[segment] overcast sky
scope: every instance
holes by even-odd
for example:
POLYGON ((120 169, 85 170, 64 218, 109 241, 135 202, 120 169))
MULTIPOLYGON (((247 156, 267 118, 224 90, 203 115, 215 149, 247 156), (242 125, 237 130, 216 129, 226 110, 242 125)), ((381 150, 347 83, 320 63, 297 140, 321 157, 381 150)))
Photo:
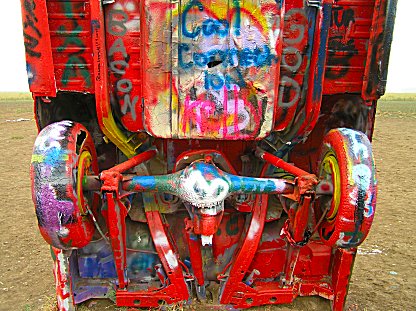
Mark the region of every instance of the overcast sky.
MULTIPOLYGON (((389 66, 389 71, 387 87, 387 92, 412 92, 416 93, 416 58, 414 58, 416 51, 416 32, 413 24, 414 14, 416 11, 416 1, 412 0, 399 0, 397 12, 393 43, 389 66)), ((20 1, 18 0, 2 0, 0 14, 0 32, 1 36, 0 53, 0 91, 28 91, 27 81, 25 67, 25 62, 22 31, 20 1)))

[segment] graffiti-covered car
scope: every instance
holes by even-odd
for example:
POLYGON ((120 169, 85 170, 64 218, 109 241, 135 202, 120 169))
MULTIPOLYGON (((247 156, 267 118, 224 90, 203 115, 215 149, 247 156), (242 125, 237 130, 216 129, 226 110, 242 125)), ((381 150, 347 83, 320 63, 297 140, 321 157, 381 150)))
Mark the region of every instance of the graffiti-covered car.
POLYGON ((369 232, 375 214, 377 182, 371 144, 377 100, 384 94, 396 6, 396 0, 265 0, 259 1, 189 0, 181 1, 155 0, 21 0, 28 76, 39 133, 35 142, 31 163, 32 194, 40 232, 52 249, 57 301, 60 310, 72 310, 87 299, 112 298, 117 306, 144 307, 191 304, 195 295, 199 301, 236 308, 290 303, 298 296, 320 296, 330 301, 334 310, 342 310, 357 249, 369 232))

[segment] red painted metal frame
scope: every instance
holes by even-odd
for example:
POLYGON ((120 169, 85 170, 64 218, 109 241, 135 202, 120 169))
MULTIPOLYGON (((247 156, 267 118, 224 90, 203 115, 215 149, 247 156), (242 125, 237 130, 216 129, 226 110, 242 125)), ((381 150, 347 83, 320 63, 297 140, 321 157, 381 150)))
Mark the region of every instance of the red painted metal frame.
POLYGON ((307 296, 312 294, 321 296, 329 299, 333 299, 334 293, 329 283, 318 281, 311 281, 305 280, 300 283, 293 283, 293 273, 300 250, 300 246, 293 246, 288 243, 287 260, 287 265, 285 271, 285 283, 273 282, 256 282, 255 287, 250 286, 243 281, 248 272, 247 270, 253 259, 257 249, 263 230, 267 208, 267 195, 257 196, 256 202, 252 214, 252 218, 245 237, 238 253, 234 259, 230 271, 219 277, 222 280, 226 279, 221 296, 220 301, 223 304, 232 304, 234 308, 245 308, 267 304, 279 304, 290 303, 299 295, 307 296))
POLYGON ((143 152, 126 161, 111 168, 107 171, 122 173, 126 171, 135 167, 136 166, 149 160, 157 154, 157 150, 156 149, 152 149, 143 152))
MULTIPOLYGON (((274 128, 278 127, 276 123, 278 113, 279 109, 279 91, 280 86, 279 83, 275 83, 275 92, 276 96, 274 104, 275 105, 274 109, 273 120, 274 128)), ((283 30, 284 29, 285 15, 285 11, 286 9, 285 4, 287 0, 283 0, 282 2, 281 0, 280 17, 280 23, 279 27, 283 30)), ((283 31, 281 31, 279 35, 278 39, 276 43, 276 51, 278 51, 278 55, 282 55, 283 47, 283 31)), ((279 57, 278 59, 275 81, 280 81, 281 73, 281 65, 282 57, 279 57)))
POLYGON ((127 277, 126 242, 126 226, 125 219, 127 215, 127 210, 125 206, 116 197, 114 193, 108 192, 105 195, 107 203, 107 225, 108 229, 115 262, 116 269, 118 280, 118 285, 120 289, 126 288, 128 281, 127 277))
MULTIPOLYGON (((328 299, 334 300, 334 310, 341 310, 344 304, 350 272, 355 254, 355 250, 334 250, 331 276, 332 283, 319 280, 310 280, 306 279, 301 282, 295 282, 295 269, 298 262, 309 214, 309 208, 313 198, 306 190, 302 195, 298 196, 299 205, 296 212, 289 213, 290 219, 287 227, 292 233, 283 232, 287 239, 286 264, 284 270, 284 277, 278 282, 267 282, 256 280, 255 287, 251 287, 253 281, 246 278, 255 271, 248 271, 257 251, 265 223, 268 204, 268 195, 257 195, 252 209, 250 222, 245 235, 241 237, 239 250, 225 272, 217 277, 223 284, 220 300, 221 304, 231 304, 238 308, 244 308, 257 305, 290 303, 297 295, 319 295, 328 299)), ((120 173, 148 160, 156 154, 156 150, 148 150, 125 162, 101 173, 100 177, 103 182, 101 190, 105 192, 108 206, 107 217, 110 239, 114 255, 118 280, 118 288, 116 292, 118 306, 136 306, 157 307, 162 301, 168 303, 180 302, 189 298, 189 292, 186 283, 186 276, 182 270, 181 264, 176 257, 176 251, 168 237, 168 228, 164 225, 158 207, 158 199, 154 194, 144 193, 144 197, 146 216, 152 238, 157 252, 167 276, 161 278, 162 288, 150 288, 146 291, 129 291, 126 273, 126 236, 125 218, 128 212, 117 195, 119 191, 123 177, 120 173)), ((185 224, 186 239, 189 249, 194 275, 199 286, 204 286, 203 260, 201 252, 200 239, 192 239, 191 232, 193 225, 191 219, 186 219, 185 224)), ((270 164, 285 168, 293 173, 302 174, 299 178, 311 175, 266 152, 260 153, 270 164)), ((264 176, 267 164, 260 175, 264 176)), ((199 151, 192 151, 188 154, 197 154, 199 151)))
POLYGON ((71 275, 69 260, 70 255, 72 251, 71 250, 67 251, 51 247, 51 251, 53 256, 54 262, 53 271, 54 275, 56 292, 57 302, 57 306, 59 310, 67 310, 76 304, 73 302, 75 301, 71 281, 72 276, 71 275))
POLYGON ((33 96, 56 96, 56 85, 53 60, 52 56, 51 41, 47 16, 48 16, 46 1, 42 0, 26 0, 21 2, 23 24, 23 30, 24 42, 26 53, 26 64, 30 91, 33 96))
POLYGON ((397 4, 397 0, 376 0, 373 17, 371 34, 368 46, 368 50, 363 81, 362 94, 363 99, 368 100, 376 100, 383 95, 384 95, 387 78, 387 69, 390 52, 394 22, 395 10, 397 4))
POLYGON ((109 85, 107 59, 107 53, 105 43, 105 33, 104 14, 101 0, 90 0, 91 12, 91 24, 93 40, 93 47, 95 94, 97 117, 100 127, 104 134, 129 158, 133 157, 136 153, 135 151, 139 144, 135 143, 125 135, 117 125, 112 114, 109 95, 109 85))
POLYGON ((201 250, 201 241, 200 237, 192 233, 193 225, 193 221, 189 218, 185 218, 185 229, 186 239, 188 246, 190 254, 190 258, 192 265, 193 272, 199 286, 204 286, 205 283, 203 269, 203 262, 201 250))
POLYGON ((309 175, 311 174, 297 167, 286 162, 280 158, 259 148, 257 148, 256 153, 256 155, 265 161, 274 166, 278 168, 280 168, 291 174, 292 174, 297 177, 306 176, 304 175, 309 175))
POLYGON ((274 155, 257 148, 256 155, 270 164, 278 168, 280 168, 296 176, 295 180, 297 185, 296 189, 297 191, 292 195, 287 195, 290 197, 299 202, 296 212, 292 211, 289 211, 288 216, 289 218, 282 230, 290 244, 302 243, 306 243, 308 237, 305 237, 306 230, 309 219, 309 212, 313 199, 309 193, 312 193, 314 188, 318 182, 318 178, 313 174, 311 174, 295 166, 288 163, 274 155))
POLYGON ((108 170, 101 172, 100 176, 99 176, 103 183, 100 190, 105 193, 108 208, 107 209, 107 223, 111 244, 113 250, 119 288, 124 289, 128 283, 127 275, 126 246, 126 226, 125 219, 127 215, 127 210, 119 196, 119 187, 123 177, 121 173, 138 165, 150 159, 156 154, 156 150, 148 150, 108 170))
POLYGON ((334 294, 332 306, 333 310, 343 310, 343 309, 348 291, 348 287, 354 263, 356 252, 356 247, 351 249, 336 249, 333 258, 332 281, 332 286, 334 294))
POLYGON ((151 234, 155 247, 167 276, 162 288, 145 291, 131 291, 119 289, 116 292, 116 301, 118 306, 132 306, 153 307, 157 307, 162 303, 168 303, 168 304, 185 301, 189 298, 189 294, 184 275, 182 271, 182 266, 178 260, 171 244, 169 241, 160 213, 157 211, 146 211, 146 216, 151 234))
MULTIPOLYGON (((217 161, 224 166, 222 169, 229 173, 234 174, 232 175, 237 175, 237 172, 233 166, 223 152, 213 149, 203 149, 201 150, 192 150, 186 151, 182 153, 178 156, 174 167, 173 172, 177 171, 179 164, 185 161, 189 162, 189 163, 194 161, 193 159, 203 158, 210 157, 213 162, 217 163, 212 157, 216 155, 218 156, 220 161, 217 161)), ((180 167, 181 170, 184 167, 180 167)))
POLYGON ((284 22, 280 29, 282 30, 283 40, 282 38, 283 50, 281 55, 282 61, 279 85, 279 98, 277 106, 275 110, 275 120, 274 129, 278 131, 283 131, 288 128, 294 120, 296 113, 304 104, 305 99, 301 95, 306 90, 307 86, 306 77, 310 67, 309 60, 310 48, 308 46, 310 42, 308 27, 302 27, 309 23, 305 7, 305 1, 294 0, 290 1, 281 1, 282 5, 282 13, 285 14, 281 18, 284 22), (290 97, 296 94, 288 106, 284 99, 287 91, 286 87, 289 82, 290 86, 294 82, 298 87, 291 86, 289 90, 290 97), (290 60, 292 52, 298 53, 299 57, 299 63, 293 66, 290 60), (287 56, 291 65, 287 66, 287 56))
POLYGON ((300 243, 304 241, 305 237, 305 231, 307 227, 309 220, 309 215, 310 207, 313 201, 310 195, 304 195, 300 203, 297 210, 291 227, 291 231, 293 232, 293 239, 296 243, 300 243))
POLYGON ((123 127, 127 130, 133 132, 144 131, 142 104, 144 82, 143 80, 143 70, 146 57, 143 53, 144 37, 142 39, 143 29, 146 25, 145 10, 144 12, 145 1, 118 0, 116 2, 105 5, 106 26, 105 37, 108 53, 108 57, 109 69, 108 73, 110 85, 113 86, 109 89, 116 104, 113 104, 113 108, 123 127), (142 22, 131 25, 135 20, 139 20, 142 22), (129 6, 128 10, 121 9, 129 6))
MULTIPOLYGON (((167 274, 166 284, 160 289, 132 292, 127 290, 128 281, 127 277, 126 244, 126 226, 125 219, 127 215, 127 210, 119 197, 119 188, 121 184, 122 177, 121 173, 142 163, 150 159, 156 154, 156 150, 148 150, 100 174, 100 178, 103 182, 101 189, 105 194, 107 205, 107 224, 114 257, 118 281, 118 288, 116 292, 117 304, 121 306, 136 306, 157 307, 161 301, 172 303, 183 301, 188 299, 189 295, 183 272, 174 250, 169 240, 159 211, 153 211, 151 207, 146 209, 146 216, 151 234, 155 247, 163 266, 164 270, 167 274)), ((152 201, 155 197, 149 194, 145 194, 150 200, 150 206, 152 206, 152 201)))
MULTIPOLYGON (((323 0, 321 5, 318 9, 316 22, 316 26, 314 31, 313 50, 310 62, 309 68, 308 86, 304 111, 304 118, 294 140, 306 138, 316 125, 320 112, 322 97, 322 91, 324 79, 327 46, 328 42, 328 31, 333 0, 323 0)), ((301 122, 299 119, 297 122, 301 122)))
POLYGON ((235 308, 244 307, 248 307, 252 305, 257 305, 262 304, 258 300, 260 291, 255 290, 243 282, 243 280, 252 261, 256 252, 262 233, 264 227, 267 209, 267 195, 258 195, 256 198, 249 227, 242 243, 240 250, 234 259, 225 284, 224 284, 220 299, 221 304, 233 304, 235 308), (244 300, 249 298, 253 299, 253 304, 248 304, 246 300, 244 300))
POLYGON ((323 85, 323 90, 325 95, 348 93, 360 93, 362 88, 363 79, 363 75, 366 65, 365 61, 367 56, 369 43, 368 38, 371 32, 371 21, 373 13, 374 1, 362 0, 344 1, 334 1, 331 22, 329 29, 329 33, 327 55, 327 59, 325 67, 325 79, 323 85))
MULTIPOLYGON (((113 250, 118 278, 117 304, 129 306, 157 306, 161 300, 170 303, 186 300, 189 296, 184 274, 169 240, 157 207, 157 198, 150 194, 144 194, 146 216, 153 242, 168 278, 161 280, 163 288, 156 291, 144 291, 132 292, 128 291, 128 282, 126 274, 126 254, 125 237, 126 233, 125 222, 127 210, 118 198, 118 190, 121 184, 122 177, 121 172, 150 159, 157 152, 149 150, 101 174, 100 177, 103 182, 102 191, 106 191, 108 210, 107 219, 111 244, 113 250)), ((222 280, 227 279, 223 287, 220 303, 225 304, 232 304, 238 307, 246 307, 268 303, 282 303, 282 300, 290 302, 296 296, 292 293, 289 297, 287 288, 280 288, 278 284, 270 284, 266 283, 254 289, 244 279, 255 255, 261 238, 268 206, 268 195, 257 195, 255 200, 249 227, 246 235, 241 241, 240 251, 236 254, 227 276, 218 276, 222 280)), ((312 197, 302 194, 299 207, 293 218, 293 242, 288 234, 289 248, 285 276, 289 286, 293 285, 293 274, 300 249, 298 245, 289 245, 303 241, 312 197)), ((190 230, 194 227, 191 220, 185 220, 186 228, 186 238, 190 251, 190 255, 195 277, 199 286, 203 286, 205 282, 203 272, 203 263, 199 238, 193 241, 190 230)), ((269 160, 276 160, 273 158, 269 159, 267 152, 265 157, 269 160)), ((289 169, 294 168, 286 162, 289 169)), ((285 162, 279 161, 279 165, 285 162)))

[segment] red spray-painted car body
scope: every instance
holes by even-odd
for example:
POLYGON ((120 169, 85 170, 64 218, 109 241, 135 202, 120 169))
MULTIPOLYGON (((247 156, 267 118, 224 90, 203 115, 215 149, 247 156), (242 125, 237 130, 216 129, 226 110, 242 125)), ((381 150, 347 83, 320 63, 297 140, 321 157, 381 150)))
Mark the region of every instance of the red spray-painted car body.
POLYGON ((342 310, 357 248, 367 236, 374 216, 377 184, 371 143, 377 99, 384 93, 396 5, 396 0, 296 0, 228 1, 192 0, 180 2, 167 0, 21 0, 28 76, 39 132, 33 151, 31 170, 33 200, 41 234, 52 247, 58 307, 67 310, 88 299, 115 297, 117 306, 156 307, 162 304, 191 303, 194 293, 202 301, 242 308, 260 305, 290 303, 298 296, 318 295, 331 301, 334 310, 342 310))

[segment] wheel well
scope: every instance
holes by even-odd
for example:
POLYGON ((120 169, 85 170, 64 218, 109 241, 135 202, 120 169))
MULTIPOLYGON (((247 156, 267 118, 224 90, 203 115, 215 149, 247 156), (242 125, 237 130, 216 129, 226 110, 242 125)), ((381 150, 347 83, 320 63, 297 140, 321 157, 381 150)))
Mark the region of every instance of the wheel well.
MULTIPOLYGON (((65 120, 69 120, 75 122, 80 123, 85 126, 92 138, 98 155, 98 162, 100 170, 108 168, 114 165, 116 157, 116 147, 110 142, 104 142, 104 136, 99 125, 96 110, 94 94, 88 94, 73 92, 58 92, 56 97, 48 99, 37 97, 35 101, 35 115, 40 128, 41 129, 53 123, 65 120)), ((86 137, 87 133, 83 131, 77 136, 77 149, 81 146, 86 137)))
POLYGON ((37 96, 35 104, 35 114, 39 125, 41 129, 50 124, 64 120, 69 120, 83 124, 88 129, 89 125, 93 121, 97 123, 97 117, 95 107, 95 95, 72 92, 58 92, 56 97, 46 100, 37 96))

